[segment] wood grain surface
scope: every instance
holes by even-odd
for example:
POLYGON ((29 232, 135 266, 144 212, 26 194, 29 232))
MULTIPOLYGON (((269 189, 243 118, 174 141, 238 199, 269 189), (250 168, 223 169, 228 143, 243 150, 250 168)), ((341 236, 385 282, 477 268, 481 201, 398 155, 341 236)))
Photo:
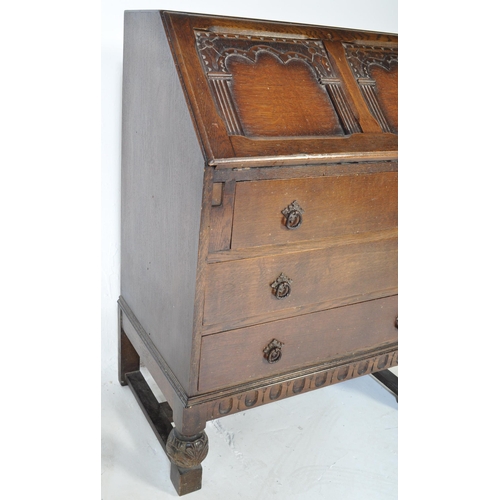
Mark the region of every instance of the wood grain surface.
POLYGON ((207 391, 244 382, 262 378, 335 358, 362 349, 396 341, 398 332, 394 322, 397 315, 397 295, 363 303, 338 308, 293 318, 203 337, 199 385, 200 391, 207 391), (282 357, 278 362, 271 364, 263 357, 263 350, 274 338, 284 343, 282 357))
POLYGON ((386 172, 374 174, 287 180, 267 180, 255 182, 237 182, 236 189, 231 249, 236 249, 264 245, 291 243, 370 231, 390 229, 397 226, 398 192, 398 172, 386 172), (304 210, 302 225, 296 229, 287 229, 282 211, 286 207, 295 200, 304 210))
POLYGON ((219 416, 397 364, 397 189, 397 35, 335 28, 160 11, 126 11, 124 48, 121 213, 120 381, 125 384, 124 372, 145 366, 170 404, 176 429, 187 437, 204 430, 205 419, 219 416), (283 210, 296 201, 303 217, 299 228, 287 230, 283 210), (290 282, 291 294, 279 300, 271 285, 278 279, 290 282))
POLYGON ((366 102, 360 95, 346 62, 342 42, 397 44, 397 35, 265 21, 187 14, 163 11, 162 17, 196 125, 205 158, 211 166, 248 158, 274 157, 274 161, 290 161, 290 155, 332 155, 346 153, 353 155, 382 153, 386 155, 397 151, 397 137, 391 133, 383 133, 380 126, 368 110, 366 102), (306 52, 289 47, 307 46, 306 52))
POLYGON ((126 12, 124 55, 121 210, 121 293, 161 354, 186 390, 190 381, 195 297, 204 171, 204 162, 162 23, 158 12, 126 12))
POLYGON ((397 238, 385 239, 286 254, 210 264, 207 267, 207 287, 205 296, 204 325, 218 324, 226 326, 238 320, 288 310, 292 313, 295 307, 352 297, 379 291, 382 296, 386 291, 397 287, 397 238), (282 273, 293 280, 291 295, 279 301, 272 293, 271 284, 282 273))
POLYGON ((283 137, 344 135, 343 131, 327 92, 318 82, 310 67, 300 60, 293 61, 285 65, 270 54, 262 53, 254 65, 243 59, 233 58, 229 66, 233 76, 233 91, 236 107, 239 112, 241 122, 247 136, 283 137))
POLYGON ((372 70, 372 75, 376 82, 378 90, 377 95, 380 106, 391 129, 396 134, 398 130, 398 66, 389 71, 375 66, 372 70))

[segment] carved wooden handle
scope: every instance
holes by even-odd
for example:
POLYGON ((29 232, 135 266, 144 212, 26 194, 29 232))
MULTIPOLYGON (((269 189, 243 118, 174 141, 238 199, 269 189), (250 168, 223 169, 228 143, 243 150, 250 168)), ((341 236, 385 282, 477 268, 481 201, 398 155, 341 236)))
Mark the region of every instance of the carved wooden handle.
POLYGON ((281 359, 282 355, 282 349, 283 343, 275 339, 273 339, 271 343, 264 349, 264 356, 269 363, 276 363, 281 359))
POLYGON ((270 285, 272 288, 272 292, 277 299, 282 299, 286 298, 290 295, 291 291, 291 285, 293 281, 282 273, 281 273, 279 277, 270 285))
POLYGON ((297 202, 296 199, 287 207, 281 212, 285 217, 285 221, 284 223, 287 228, 292 230, 297 228, 301 225, 303 220, 302 215, 304 211, 297 202))

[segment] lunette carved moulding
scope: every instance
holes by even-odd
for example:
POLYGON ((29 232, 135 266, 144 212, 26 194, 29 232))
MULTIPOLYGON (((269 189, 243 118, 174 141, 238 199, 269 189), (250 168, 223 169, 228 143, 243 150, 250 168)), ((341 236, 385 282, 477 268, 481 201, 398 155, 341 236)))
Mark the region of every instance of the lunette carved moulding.
POLYGON ((244 394, 233 396, 227 396, 207 404, 207 419, 209 420, 275 401, 347 380, 392 367, 398 365, 398 350, 374 355, 370 358, 326 368, 322 372, 297 377, 296 379, 275 383, 263 388, 253 389, 244 394))

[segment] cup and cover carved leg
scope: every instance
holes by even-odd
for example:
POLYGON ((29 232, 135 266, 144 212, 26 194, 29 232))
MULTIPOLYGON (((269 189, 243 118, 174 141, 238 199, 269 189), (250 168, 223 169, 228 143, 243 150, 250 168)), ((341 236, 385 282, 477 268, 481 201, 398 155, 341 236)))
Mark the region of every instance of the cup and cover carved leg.
POLYGON ((179 401, 173 400, 169 403, 165 402, 160 403, 152 391, 140 370, 140 356, 132 343, 123 329, 120 315, 119 320, 119 341, 118 374, 121 385, 128 385, 161 445, 165 451, 171 463, 171 480, 179 496, 201 489, 202 481, 202 468, 200 464, 206 457, 208 453, 208 438, 204 430, 205 423, 196 410, 185 408, 179 401))
POLYGON ((206 457, 208 453, 208 437, 204 431, 192 436, 185 436, 180 434, 175 427, 169 434, 166 445, 166 453, 171 462, 171 479, 179 495, 183 495, 197 490, 201 488, 202 470, 201 463, 206 457))

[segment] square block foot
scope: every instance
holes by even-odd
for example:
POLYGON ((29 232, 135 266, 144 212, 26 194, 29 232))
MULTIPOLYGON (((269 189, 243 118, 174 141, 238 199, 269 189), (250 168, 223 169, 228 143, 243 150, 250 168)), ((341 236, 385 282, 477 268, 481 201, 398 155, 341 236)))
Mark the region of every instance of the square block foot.
POLYGON ((191 469, 187 469, 175 466, 177 465, 171 463, 171 472, 170 474, 171 480, 179 496, 181 496, 201 489, 202 481, 202 469, 201 465, 191 469))

